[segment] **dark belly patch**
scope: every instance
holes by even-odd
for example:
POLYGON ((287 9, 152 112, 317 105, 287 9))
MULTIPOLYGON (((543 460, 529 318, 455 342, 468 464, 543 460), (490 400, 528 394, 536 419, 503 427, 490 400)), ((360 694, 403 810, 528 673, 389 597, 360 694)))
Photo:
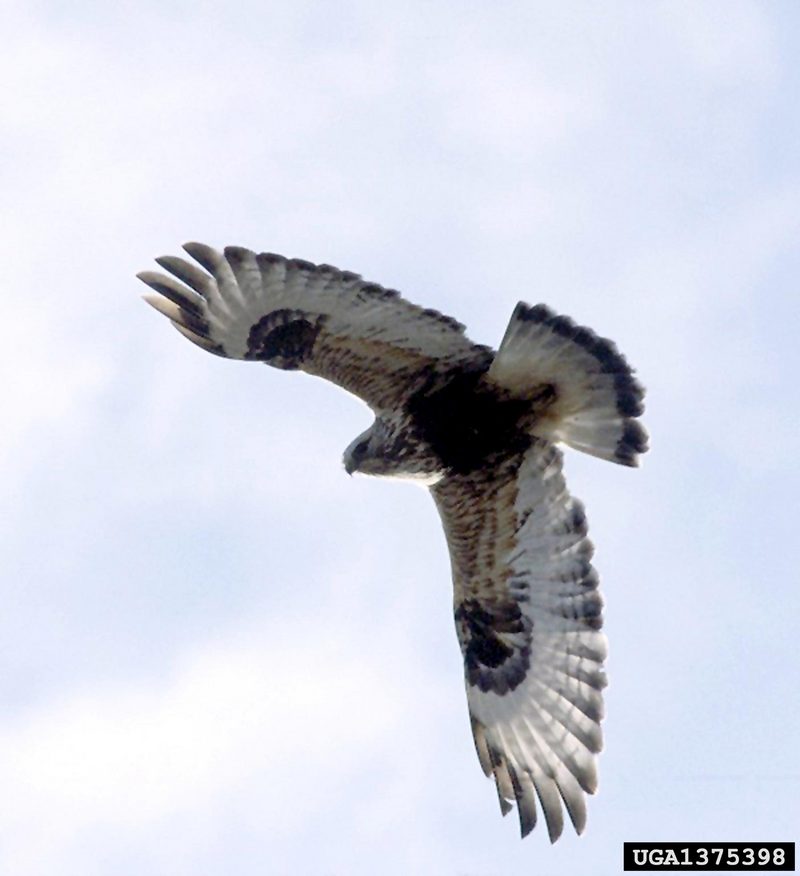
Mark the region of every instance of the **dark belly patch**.
POLYGON ((457 474, 467 474, 484 466, 488 461, 521 453, 532 443, 527 426, 520 421, 531 412, 531 402, 527 400, 504 399, 497 391, 481 383, 485 369, 473 371, 459 371, 432 378, 431 385, 420 390, 409 400, 408 410, 420 435, 439 456, 445 468, 457 474))

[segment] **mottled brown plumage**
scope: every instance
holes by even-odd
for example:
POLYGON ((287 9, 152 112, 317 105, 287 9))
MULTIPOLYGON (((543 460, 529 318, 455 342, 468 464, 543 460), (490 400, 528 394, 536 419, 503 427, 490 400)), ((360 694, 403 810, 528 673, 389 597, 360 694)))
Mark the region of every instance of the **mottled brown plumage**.
POLYGON ((206 271, 183 259, 169 256, 156 260, 170 275, 145 271, 138 276, 157 293, 146 298, 188 338, 210 352, 321 376, 362 398, 375 412, 375 423, 345 450, 347 472, 415 478, 429 486, 442 521, 452 562, 456 630, 463 654, 471 726, 481 767, 495 780, 503 814, 516 804, 523 836, 534 828, 540 807, 553 842, 562 832, 564 807, 579 834, 586 822, 585 796, 596 789, 596 754, 600 750, 606 644, 602 631, 602 608, 583 506, 566 491, 558 442, 624 465, 634 465, 648 444, 639 420, 644 393, 613 344, 542 305, 517 307, 497 353, 471 342, 455 319, 412 304, 398 294, 333 267, 229 246, 223 254, 198 243, 184 248, 206 271))

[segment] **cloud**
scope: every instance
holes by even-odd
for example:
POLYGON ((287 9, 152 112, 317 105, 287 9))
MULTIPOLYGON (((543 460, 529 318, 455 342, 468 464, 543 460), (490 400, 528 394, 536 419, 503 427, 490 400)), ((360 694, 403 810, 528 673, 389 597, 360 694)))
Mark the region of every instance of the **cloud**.
MULTIPOLYGON (((51 435, 55 429, 61 432, 65 423, 73 434, 80 432, 99 396, 111 383, 113 375, 99 356, 91 352, 65 349, 61 342, 64 323, 35 301, 25 297, 21 299, 11 296, 4 308, 7 328, 0 352, 0 371, 6 375, 0 395, 6 415, 0 437, 0 476, 5 479, 9 489, 46 448, 38 439, 41 435, 51 435)), ((24 280, 12 274, 11 289, 24 289, 24 280)))
POLYGON ((390 692, 375 661, 363 661, 357 648, 327 631, 318 619, 310 618, 301 637, 276 625, 234 631, 213 641, 197 644, 176 659, 160 682, 117 687, 112 690, 68 693, 18 716, 0 731, 0 777, 5 791, 0 811, 0 857, 9 873, 75 872, 87 831, 144 833, 175 815, 187 820, 219 806, 241 785, 261 784, 269 793, 259 794, 259 822, 290 831, 302 820, 317 816, 320 802, 334 791, 382 741, 397 724, 409 690, 390 692), (314 787, 314 797, 306 797, 300 789, 314 787), (65 870, 64 859, 74 863, 65 870))
POLYGON ((726 83, 737 80, 748 85, 773 82, 777 72, 778 62, 774 36, 762 6, 749 0, 736 0, 732 3, 721 0, 699 4, 683 1, 658 3, 659 16, 676 38, 676 45, 695 66, 706 81, 726 83))

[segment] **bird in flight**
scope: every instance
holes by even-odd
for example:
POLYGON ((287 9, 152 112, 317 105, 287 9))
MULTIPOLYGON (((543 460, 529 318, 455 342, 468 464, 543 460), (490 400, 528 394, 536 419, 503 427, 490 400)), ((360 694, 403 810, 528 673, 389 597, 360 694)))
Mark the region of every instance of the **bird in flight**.
POLYGON ((455 626, 464 661, 467 703, 476 751, 484 773, 494 778, 503 815, 516 805, 523 837, 535 827, 540 807, 552 843, 562 834, 565 810, 579 835, 587 823, 585 796, 597 788, 596 755, 601 750, 606 641, 602 628, 602 605, 583 505, 567 493, 559 444, 630 467, 647 448, 647 434, 637 418, 643 413, 643 390, 614 344, 543 305, 517 304, 498 350, 471 342, 456 319, 411 303, 396 292, 334 267, 230 246, 221 252, 193 242, 183 248, 194 261, 168 255, 155 260, 166 273, 145 270, 137 276, 154 291, 144 297, 187 338, 210 353, 324 377, 362 399, 372 409, 376 420, 343 452, 346 472, 416 479, 428 487, 440 515, 451 559, 455 626))

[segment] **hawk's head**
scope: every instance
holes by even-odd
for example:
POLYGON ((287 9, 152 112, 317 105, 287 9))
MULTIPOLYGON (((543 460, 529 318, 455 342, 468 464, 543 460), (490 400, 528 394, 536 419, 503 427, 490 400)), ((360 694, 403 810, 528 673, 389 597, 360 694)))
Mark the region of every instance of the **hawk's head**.
POLYGON ((346 449, 343 456, 344 467, 348 474, 358 473, 367 475, 422 480, 427 486, 436 483, 444 474, 436 456, 425 443, 417 439, 408 422, 396 423, 378 416, 370 428, 357 437, 346 449))

